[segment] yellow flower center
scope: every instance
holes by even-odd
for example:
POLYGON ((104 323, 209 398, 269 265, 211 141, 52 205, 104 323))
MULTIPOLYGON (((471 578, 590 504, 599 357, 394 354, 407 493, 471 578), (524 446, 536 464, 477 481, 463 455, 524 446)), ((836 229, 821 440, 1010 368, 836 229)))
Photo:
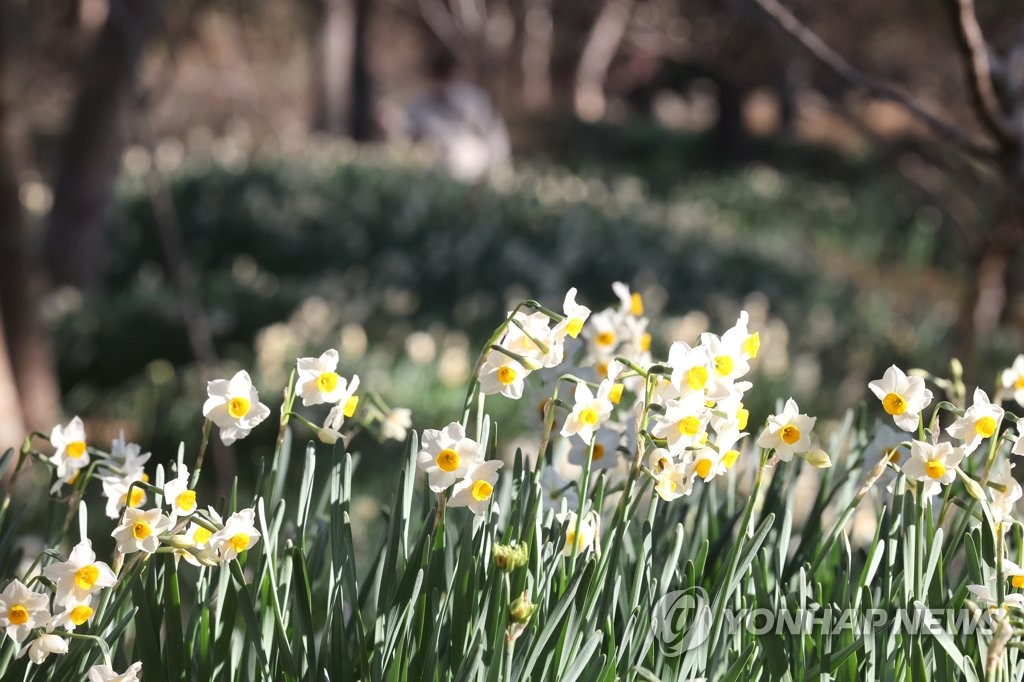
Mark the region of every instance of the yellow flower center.
POLYGON ((8 613, 8 620, 13 625, 21 625, 27 622, 29 618, 28 610, 21 604, 17 604, 12 606, 8 613))
POLYGON ((693 437, 700 431, 700 421, 697 417, 691 416, 687 416, 680 420, 677 425, 678 430, 680 434, 693 437))
POLYGON ((584 323, 582 319, 578 318, 571 318, 566 327, 566 331, 569 336, 573 338, 577 338, 581 331, 584 323))
POLYGON ((500 383, 505 386, 513 383, 517 377, 516 371, 510 367, 506 366, 501 366, 497 372, 497 376, 500 383))
POLYGON ((607 377, 609 366, 607 362, 599 362, 596 368, 599 376, 603 377, 607 377))
POLYGON ((1020 376, 1015 380, 1014 385, 1015 390, 1024 390, 1024 376, 1020 376))
POLYGON ((600 421, 600 417, 597 411, 592 408, 588 407, 580 411, 579 418, 580 422, 588 426, 595 426, 600 421))
POLYGON ((131 491, 130 498, 130 506, 134 508, 141 506, 145 501, 146 498, 145 491, 138 487, 134 487, 131 491))
POLYGON ((244 533, 237 533, 232 536, 228 542, 229 546, 234 550, 236 554, 247 550, 249 546, 250 538, 248 534, 244 533))
POLYGON ((907 408, 906 400, 898 394, 894 393, 889 393, 883 398, 882 402, 884 410, 890 415, 897 416, 904 414, 907 408))
POLYGON ((633 316, 638 317, 644 314, 644 305, 642 297, 639 293, 634 292, 631 296, 631 300, 630 311, 633 316))
POLYGON ((250 412, 251 404, 249 400, 243 397, 233 397, 228 403, 228 412, 231 417, 235 419, 240 419, 250 412))
POLYGON ((604 331, 595 336, 595 342, 600 346, 612 346, 616 341, 616 335, 611 331, 604 331))
POLYGON ((685 378, 686 382, 690 389, 697 391, 698 390, 703 390, 706 384, 708 377, 708 370, 702 366, 695 366, 686 372, 685 378))
POLYGON ((932 460, 927 462, 925 470, 928 477, 935 479, 940 479, 944 474, 946 470, 945 464, 941 461, 936 460, 932 460))
POLYGON ((1015 588, 1024 588, 1024 575, 1015 575, 1011 577, 1011 585, 1015 588))
POLYGON ((641 351, 646 352, 650 350, 652 339, 651 333, 644 333, 640 338, 639 342, 639 346, 641 351))
POLYGON ((893 463, 899 463, 901 456, 900 458, 899 448, 894 447, 883 449, 883 457, 888 458, 889 461, 893 463))
POLYGON ((593 449, 591 457, 592 461, 596 461, 601 459, 604 455, 605 449, 603 445, 599 443, 595 443, 593 449))
POLYGON ((760 347, 760 340, 759 333, 755 332, 747 337, 747 338, 742 345, 742 351, 748 355, 751 359, 756 358, 760 347))
POLYGON ((474 499, 478 501, 483 501, 489 498, 493 491, 493 486, 488 482, 484 480, 478 480, 473 485, 471 489, 471 493, 474 499))
POLYGON ((135 523, 132 527, 133 536, 138 540, 143 540, 151 536, 152 530, 149 524, 140 521, 135 523))
POLYGON ((722 456, 722 461, 726 469, 731 469, 734 465, 738 458, 740 454, 738 450, 729 450, 722 456))
POLYGON ((733 372, 734 366, 734 362, 731 356, 726 355, 716 356, 714 363, 716 372, 721 376, 729 376, 733 372))
POLYGON ((456 451, 450 448, 445 448, 438 453, 435 462, 440 469, 445 472, 450 473, 459 468, 460 464, 460 457, 456 451))
POLYGON ((90 564, 77 570, 74 575, 74 583, 79 589, 88 591, 92 588, 99 577, 99 569, 94 565, 90 564))
POLYGON ((748 423, 749 417, 749 411, 741 406, 736 412, 736 416, 739 430, 742 430, 746 428, 748 423))
POLYGON ((316 379, 316 385, 318 390, 323 393, 330 393, 335 390, 339 382, 339 375, 335 372, 322 372, 316 379))
POLYGON ((196 505, 196 492, 191 490, 186 490, 178 495, 175 500, 176 507, 187 513, 188 513, 195 509, 196 505))
POLYGON ((705 458, 697 461, 695 468, 696 473, 703 479, 706 479, 710 473, 712 466, 712 460, 705 458))
POLYGON ((977 434, 984 438, 990 438, 995 433, 997 426, 996 420, 990 416, 984 416, 976 422, 976 426, 975 427, 977 434))
POLYGON ((207 543, 212 535, 211 531, 202 527, 197 527, 193 535, 194 540, 197 545, 203 545, 207 543))
POLYGON ((351 396, 346 401, 343 408, 343 414, 346 418, 350 418, 354 415, 359 403, 359 396, 351 396))
POLYGON ((801 439, 801 433, 798 427, 792 424, 788 424, 780 430, 780 438, 787 444, 792 445, 801 439))
POLYGON ((83 441, 72 441, 65 446, 65 452, 67 456, 73 459, 79 459, 86 451, 86 443, 83 441))
POLYGON ((614 404, 618 404, 620 403, 624 388, 623 384, 619 383, 615 383, 611 388, 608 395, 609 400, 614 404))
POLYGON ((80 605, 73 608, 69 614, 69 618, 76 626, 80 626, 87 622, 94 613, 94 609, 87 605, 80 605))

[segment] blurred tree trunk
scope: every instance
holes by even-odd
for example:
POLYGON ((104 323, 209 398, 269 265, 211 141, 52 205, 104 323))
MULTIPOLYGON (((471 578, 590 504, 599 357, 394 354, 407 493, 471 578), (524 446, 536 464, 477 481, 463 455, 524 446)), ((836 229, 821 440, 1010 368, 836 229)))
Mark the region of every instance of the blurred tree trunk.
POLYGON ((110 0, 106 22, 96 38, 81 75, 80 89, 63 143, 52 209, 45 244, 46 265, 55 282, 90 288, 98 284, 102 269, 103 240, 106 215, 118 173, 125 140, 121 119, 130 100, 135 83, 135 70, 141 55, 158 22, 160 3, 156 0, 110 0))
POLYGON ((635 0, 607 0, 595 21, 582 52, 577 70, 574 97, 574 107, 577 115, 585 121, 596 121, 604 116, 606 105, 604 88, 608 70, 619 48, 632 16, 635 0))
POLYGON ((314 0, 314 30, 318 33, 315 42, 313 84, 313 129, 319 132, 361 140, 369 139, 373 132, 373 121, 370 78, 367 63, 367 35, 372 0, 314 0))
POLYGON ((0 269, 0 451, 19 444, 29 429, 46 429, 56 417, 59 395, 49 343, 40 321, 37 288, 39 283, 37 269, 32 267, 19 195, 19 186, 12 152, 7 142, 6 44, 2 42, 6 34, 7 7, 0 5, 0 254, 4 255, 0 269))
POLYGON ((525 0, 521 62, 522 76, 522 98, 527 107, 534 109, 545 109, 552 104, 552 88, 551 69, 554 41, 554 24, 552 12, 551 0, 525 0))

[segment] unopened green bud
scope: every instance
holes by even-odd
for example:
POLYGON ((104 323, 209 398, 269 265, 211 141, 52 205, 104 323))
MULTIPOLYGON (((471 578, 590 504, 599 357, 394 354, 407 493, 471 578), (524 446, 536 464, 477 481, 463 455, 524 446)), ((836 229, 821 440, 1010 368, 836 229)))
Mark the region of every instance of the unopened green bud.
POLYGON ((510 545, 495 544, 492 549, 492 556, 498 568, 507 573, 525 565, 529 557, 529 546, 525 543, 517 543, 513 541, 510 545))
POLYGON ((509 604, 508 609, 509 620, 512 624, 525 625, 530 619, 538 607, 538 605, 529 601, 526 591, 515 600, 509 604))
POLYGON ((808 463, 813 466, 820 469, 830 468, 832 465, 829 455, 824 451, 820 449, 816 449, 808 452, 803 456, 808 463))

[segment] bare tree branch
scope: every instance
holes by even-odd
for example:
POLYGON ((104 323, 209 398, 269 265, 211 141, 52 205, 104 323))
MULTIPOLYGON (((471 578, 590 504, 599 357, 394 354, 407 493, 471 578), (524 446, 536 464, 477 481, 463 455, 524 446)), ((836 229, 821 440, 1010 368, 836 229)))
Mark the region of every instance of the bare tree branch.
POLYGON ((777 0, 752 0, 773 20, 816 58, 853 86, 861 87, 877 97, 898 103, 914 116, 923 122, 938 136, 977 157, 990 160, 999 154, 999 149, 991 144, 978 142, 967 132, 955 125, 943 121, 925 109, 912 97, 873 79, 853 66, 777 0))
POLYGON ((1005 143, 1015 144, 1019 142, 1010 123, 1007 118, 995 89, 993 80, 989 49, 976 15, 974 0, 956 0, 955 14, 957 27, 968 66, 971 85, 982 120, 994 135, 1005 143))

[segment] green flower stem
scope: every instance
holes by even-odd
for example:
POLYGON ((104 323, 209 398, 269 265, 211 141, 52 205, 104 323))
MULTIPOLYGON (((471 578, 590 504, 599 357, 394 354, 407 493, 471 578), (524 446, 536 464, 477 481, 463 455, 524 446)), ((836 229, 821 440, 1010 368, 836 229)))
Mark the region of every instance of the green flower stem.
POLYGON ((210 434, 212 429, 212 421, 206 419, 203 426, 200 446, 195 465, 190 482, 189 487, 194 489, 198 482, 201 472, 206 451, 208 447, 210 434))

